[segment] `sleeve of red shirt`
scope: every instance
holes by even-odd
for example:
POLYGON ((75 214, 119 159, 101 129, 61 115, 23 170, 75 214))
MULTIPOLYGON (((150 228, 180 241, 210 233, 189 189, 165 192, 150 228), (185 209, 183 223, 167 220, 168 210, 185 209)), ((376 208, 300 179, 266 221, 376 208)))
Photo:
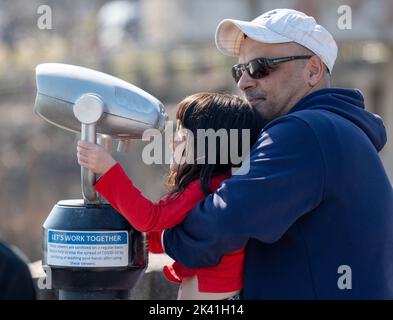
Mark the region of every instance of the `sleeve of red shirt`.
POLYGON ((149 251, 152 253, 158 254, 160 253, 164 253, 164 249, 163 248, 161 239, 163 231, 154 231, 148 233, 147 236, 149 251))
POLYGON ((174 199, 174 196, 168 196, 156 203, 152 202, 143 196, 140 191, 136 188, 119 163, 116 163, 113 167, 106 172, 94 185, 95 190, 99 193, 120 213, 128 220, 133 227, 142 232, 160 231, 167 228, 173 227, 183 221, 189 211, 198 204, 198 203, 204 196, 197 179, 190 183, 185 190, 174 199))

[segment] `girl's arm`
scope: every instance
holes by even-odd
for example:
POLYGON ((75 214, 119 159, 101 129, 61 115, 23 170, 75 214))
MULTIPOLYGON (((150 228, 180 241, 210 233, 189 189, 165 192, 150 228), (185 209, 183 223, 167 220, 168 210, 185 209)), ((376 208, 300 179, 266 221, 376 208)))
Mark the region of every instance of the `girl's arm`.
POLYGON ((152 231, 154 232, 149 232, 148 231, 147 236, 149 251, 152 253, 158 254, 160 253, 164 253, 164 249, 163 248, 161 238, 162 240, 162 232, 164 231, 152 231))
POLYGON ((94 184, 94 188, 98 192, 138 230, 142 232, 160 231, 167 228, 173 227, 183 221, 189 211, 194 207, 205 197, 199 186, 199 180, 192 181, 187 188, 174 199, 173 195, 166 197, 155 204, 143 196, 139 190, 134 185, 122 168, 120 164, 116 163, 94 184))
POLYGON ((86 142, 79 141, 77 148, 78 163, 88 169, 95 173, 104 175, 94 184, 96 191, 106 198, 111 205, 118 211, 137 229, 142 232, 157 231, 174 226, 182 221, 190 210, 204 197, 198 181, 191 182, 187 188, 175 200, 173 196, 167 197, 155 204, 144 197, 139 190, 135 187, 122 168, 102 146, 86 142))

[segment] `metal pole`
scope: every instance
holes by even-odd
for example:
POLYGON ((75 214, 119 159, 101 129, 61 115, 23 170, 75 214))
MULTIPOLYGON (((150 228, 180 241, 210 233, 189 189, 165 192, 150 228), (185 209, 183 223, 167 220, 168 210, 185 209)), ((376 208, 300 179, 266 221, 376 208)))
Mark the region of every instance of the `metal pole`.
MULTIPOLYGON (((104 111, 104 103, 100 98, 92 94, 85 94, 76 101, 73 108, 74 115, 81 123, 81 139, 84 141, 96 144, 96 124, 102 116, 104 111)), ((85 204, 98 204, 102 203, 101 198, 95 191, 93 186, 96 180, 96 175, 88 169, 81 167, 81 176, 82 192, 85 204)))
MULTIPOLYGON (((86 204, 96 204, 100 202, 100 197, 94 189, 93 186, 96 181, 96 174, 90 170, 86 169, 85 167, 81 166, 81 179, 82 193, 86 204)), ((96 143, 96 124, 89 124, 81 123, 81 140, 87 142, 96 143)))

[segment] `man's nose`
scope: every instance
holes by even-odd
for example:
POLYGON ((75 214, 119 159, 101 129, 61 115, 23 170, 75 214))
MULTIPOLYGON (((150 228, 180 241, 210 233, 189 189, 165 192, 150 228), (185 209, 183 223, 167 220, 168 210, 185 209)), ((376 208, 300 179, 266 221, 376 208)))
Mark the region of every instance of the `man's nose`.
POLYGON ((247 71, 245 71, 240 78, 237 85, 241 91, 244 91, 251 88, 255 88, 257 84, 256 79, 254 79, 249 75, 247 71))

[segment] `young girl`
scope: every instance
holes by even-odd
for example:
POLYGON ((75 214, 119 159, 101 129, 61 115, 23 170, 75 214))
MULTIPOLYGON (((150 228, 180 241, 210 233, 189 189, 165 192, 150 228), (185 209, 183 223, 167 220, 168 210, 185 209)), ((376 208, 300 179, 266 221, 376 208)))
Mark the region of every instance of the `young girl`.
MULTIPOLYGON (((154 204, 145 198, 128 177, 122 168, 103 147, 99 145, 78 141, 78 163, 98 174, 102 174, 93 187, 120 213, 127 219, 134 228, 142 232, 148 232, 149 250, 154 253, 164 252, 161 243, 161 230, 173 227, 183 221, 191 209, 197 205, 199 201, 216 190, 222 181, 229 178, 234 165, 231 161, 230 150, 236 144, 238 154, 242 154, 242 129, 250 129, 250 147, 254 144, 262 126, 260 118, 254 109, 239 97, 227 94, 209 93, 197 93, 186 98, 178 104, 176 137, 172 145, 175 161, 171 164, 168 182, 169 195, 154 204), (212 151, 208 146, 208 137, 204 138, 204 147, 201 152, 197 145, 198 129, 226 130, 228 139, 225 152, 221 152, 221 143, 216 143, 216 149, 212 151), (230 129, 237 129, 238 136, 230 135, 230 129)), ((176 262, 169 266, 164 267, 163 272, 167 279, 180 284, 179 299, 197 299, 214 300, 238 298, 242 285, 244 249, 240 249, 223 256, 220 263, 216 266, 207 268, 189 269, 176 262)))

